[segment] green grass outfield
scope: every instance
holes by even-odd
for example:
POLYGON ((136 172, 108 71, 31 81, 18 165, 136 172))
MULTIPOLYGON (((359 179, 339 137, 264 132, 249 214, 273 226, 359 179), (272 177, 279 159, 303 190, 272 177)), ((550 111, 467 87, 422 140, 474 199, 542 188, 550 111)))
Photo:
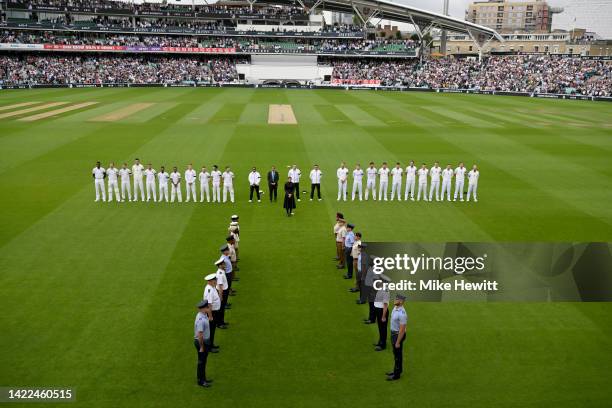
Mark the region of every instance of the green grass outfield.
POLYGON ((349 284, 334 267, 331 229, 335 212, 341 209, 369 241, 612 241, 612 105, 604 103, 538 100, 525 98, 415 93, 232 89, 148 89, 2 90, 0 107, 25 102, 99 102, 94 105, 38 121, 22 122, 23 114, 0 119, 0 329, 0 386, 75 386, 78 407, 323 407, 433 407, 601 407, 609 405, 612 362, 612 304, 561 303, 408 303, 409 320, 405 356, 406 373, 400 382, 385 383, 383 373, 392 367, 392 352, 375 353, 376 328, 361 323, 367 312, 347 290, 349 284), (405 165, 409 161, 480 165, 479 203, 336 203, 335 170, 340 162, 400 161, 405 165), (90 171, 96 160, 131 163, 135 156, 159 166, 230 164, 236 174, 236 205, 187 204, 95 203, 90 171), (241 277, 229 316, 230 329, 219 333, 220 354, 209 356, 209 375, 216 380, 211 390, 195 386, 196 354, 191 343, 195 304, 201 298, 205 274, 212 271, 232 213, 241 214, 241 277), (322 202, 301 201, 293 218, 284 217, 281 204, 248 204, 247 173, 254 164, 264 173, 274 163, 281 169, 295 161, 305 174, 316 161, 325 172, 322 202), (299 125, 267 125, 268 104, 292 104, 299 125), (93 118, 141 101, 157 104, 116 122, 89 122, 93 118))

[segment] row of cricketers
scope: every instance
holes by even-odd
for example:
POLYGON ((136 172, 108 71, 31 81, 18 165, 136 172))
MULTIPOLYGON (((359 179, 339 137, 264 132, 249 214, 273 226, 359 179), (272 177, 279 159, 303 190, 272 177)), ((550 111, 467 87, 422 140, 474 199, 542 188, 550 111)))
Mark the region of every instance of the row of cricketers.
MULTIPOLYGON (((183 176, 175 165, 169 174, 163 165, 158 172, 149 164, 145 167, 137 157, 134 164, 129 168, 127 163, 123 164, 122 168, 116 168, 111 161, 108 168, 101 167, 101 163, 98 161, 92 171, 96 196, 96 201, 113 201, 113 192, 116 201, 137 201, 140 194, 141 201, 145 202, 145 190, 147 202, 175 201, 182 202, 181 183, 183 176), (104 184, 106 177, 108 181, 108 200, 104 184), (130 177, 133 182, 133 196, 131 186, 130 177), (170 181, 170 193, 167 187, 170 181), (122 183, 119 190, 119 179, 122 183)), ((209 202, 211 193, 209 185, 212 184, 212 202, 226 202, 229 194, 230 201, 234 203, 234 193, 233 180, 235 176, 228 165, 222 173, 216 164, 210 172, 204 166, 198 176, 190 163, 184 173, 186 192, 186 202, 197 202, 196 187, 196 179, 200 180, 200 202, 204 202, 204 196, 209 202), (224 191, 221 199, 221 187, 224 191)))
MULTIPOLYGON (((388 201, 388 193, 389 178, 391 174, 391 193, 390 200, 401 201, 403 178, 405 172, 405 183, 404 200, 409 200, 415 201, 415 189, 416 191, 416 200, 420 201, 422 196, 425 201, 443 201, 446 194, 447 201, 451 201, 452 180, 455 179, 455 185, 453 201, 464 201, 463 195, 465 178, 467 173, 468 183, 467 202, 472 198, 477 202, 477 192, 479 173, 477 165, 473 165, 472 169, 468 172, 462 161, 454 170, 449 163, 443 170, 436 161, 430 169, 424 162, 420 168, 416 167, 414 161, 410 161, 409 165, 404 169, 398 161, 394 168, 389 168, 385 161, 379 169, 372 161, 364 171, 358 163, 352 173, 353 181, 351 197, 353 201, 357 198, 362 201, 363 179, 366 175, 365 200, 369 200, 370 192, 373 200, 388 201), (378 195, 377 194, 377 177, 379 182, 378 195), (430 187, 428 193, 428 180, 430 187)), ((347 190, 349 170, 343 161, 341 165, 337 170, 338 188, 337 201, 347 200, 347 190)))

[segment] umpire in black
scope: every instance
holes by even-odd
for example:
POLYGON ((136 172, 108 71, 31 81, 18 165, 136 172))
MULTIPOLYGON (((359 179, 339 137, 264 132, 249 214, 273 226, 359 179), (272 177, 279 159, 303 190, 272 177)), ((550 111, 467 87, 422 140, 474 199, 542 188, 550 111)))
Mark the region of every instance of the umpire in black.
POLYGON ((275 166, 272 166, 270 171, 267 174, 267 178, 268 182, 269 192, 270 201, 277 201, 277 194, 279 178, 279 174, 275 166))

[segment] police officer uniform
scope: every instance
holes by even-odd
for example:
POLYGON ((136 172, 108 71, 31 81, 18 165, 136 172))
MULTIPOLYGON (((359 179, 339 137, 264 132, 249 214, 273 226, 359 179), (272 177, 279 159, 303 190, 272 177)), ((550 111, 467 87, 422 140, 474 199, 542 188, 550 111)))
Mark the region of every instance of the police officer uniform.
MULTIPOLYGON (((375 350, 380 352, 386 348, 387 340, 387 333, 389 317, 389 311, 388 309, 390 301, 390 291, 386 288, 377 290, 373 304, 374 306, 375 315, 379 333, 379 338, 375 350)), ((384 274, 379 276, 381 280, 386 283, 390 282, 390 278, 384 274)))
POLYGON ((218 290, 222 292, 220 319, 216 326, 219 328, 223 329, 227 328, 228 323, 225 322, 225 311, 229 294, 229 288, 227 283, 227 279, 224 268, 225 264, 223 256, 215 262, 215 266, 218 268, 216 272, 217 280, 217 286, 218 290))
POLYGON ((214 344, 216 327, 221 320, 221 316, 220 312, 221 306, 221 298, 216 287, 216 281, 217 277, 215 273, 213 273, 206 276, 205 279, 207 283, 204 290, 203 299, 209 302, 212 312, 212 321, 210 321, 210 342, 211 348, 210 352, 216 353, 219 347, 214 344))
POLYGON ((346 279, 352 279, 353 273, 353 257, 351 256, 352 252, 353 245, 355 241, 355 236, 353 231, 354 225, 349 223, 347 226, 348 229, 350 229, 346 234, 344 241, 344 254, 347 267, 347 274, 343 277, 346 279))
POLYGON ((404 295, 398 294, 396 297, 396 303, 391 314, 390 328, 391 334, 391 345, 393 349, 394 361, 394 368, 392 372, 388 372, 388 381, 398 380, 400 377, 403 370, 403 343, 406 337, 405 328, 407 321, 407 315, 403 305, 406 298, 404 295), (400 333, 403 325, 404 332, 400 333))
POLYGON ((210 350, 210 323, 208 317, 207 310, 209 310, 209 304, 207 300, 203 300, 197 304, 198 312, 195 319, 194 328, 194 345, 196 349, 198 357, 197 368, 197 384, 204 387, 209 387, 212 380, 206 379, 206 371, 207 357, 210 350))

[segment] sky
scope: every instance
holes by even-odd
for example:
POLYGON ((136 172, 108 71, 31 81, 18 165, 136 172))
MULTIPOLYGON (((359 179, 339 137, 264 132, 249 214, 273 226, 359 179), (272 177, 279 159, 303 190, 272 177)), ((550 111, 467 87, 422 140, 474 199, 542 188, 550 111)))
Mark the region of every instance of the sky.
MULTIPOLYGON (((548 0, 548 4, 552 6, 564 7, 565 11, 561 14, 554 15, 553 20, 553 29, 557 28, 562 29, 571 29, 575 26, 577 28, 585 28, 590 31, 594 31, 604 38, 612 39, 612 0, 548 0), (574 17, 576 20, 574 24, 574 17)), ((442 12, 443 4, 444 0, 391 0, 395 1, 431 11, 442 12)), ((465 11, 472 0, 450 0, 450 16, 465 19, 465 11)))

